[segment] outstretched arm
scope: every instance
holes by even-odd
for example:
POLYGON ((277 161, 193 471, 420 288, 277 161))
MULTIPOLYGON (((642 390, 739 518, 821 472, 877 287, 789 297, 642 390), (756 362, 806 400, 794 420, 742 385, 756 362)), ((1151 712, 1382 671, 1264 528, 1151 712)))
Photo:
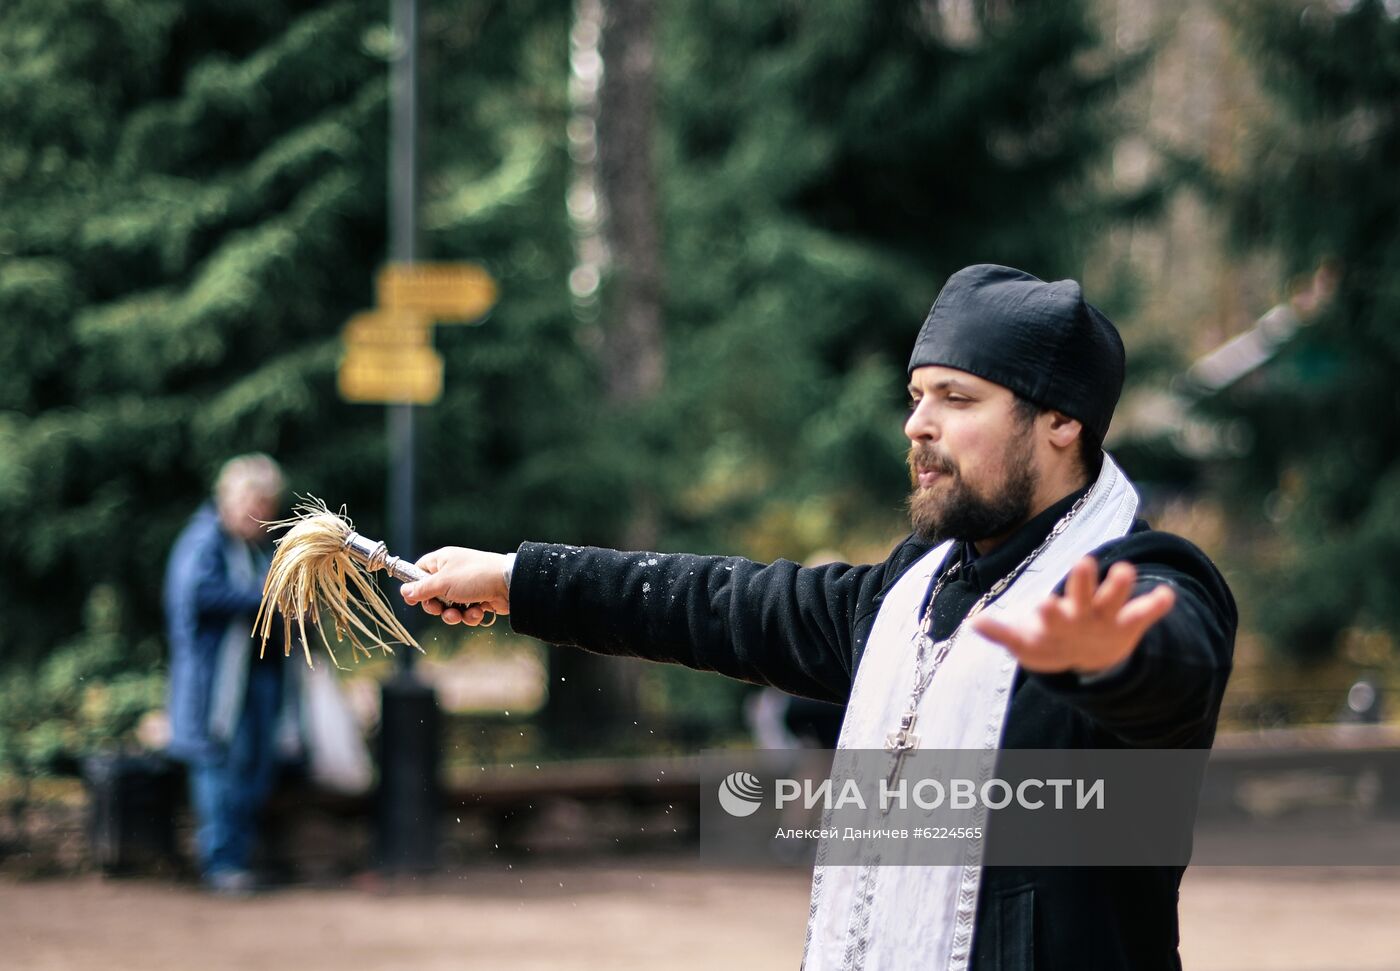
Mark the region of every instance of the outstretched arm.
MULTIPOLYGON (((809 569, 783 559, 767 565, 736 557, 626 552, 525 542, 518 550, 509 590, 505 586, 503 556, 451 548, 430 554, 418 564, 434 576, 403 588, 404 599, 438 613, 427 598, 438 597, 457 602, 481 602, 500 613, 510 612, 514 630, 553 643, 574 645, 595 652, 672 662, 824 700, 845 701, 850 693, 860 618, 875 610, 875 600, 893 560, 873 566, 832 565, 809 569)), ((479 623, 480 613, 470 608, 465 612, 450 610, 440 613, 447 622, 479 623)))

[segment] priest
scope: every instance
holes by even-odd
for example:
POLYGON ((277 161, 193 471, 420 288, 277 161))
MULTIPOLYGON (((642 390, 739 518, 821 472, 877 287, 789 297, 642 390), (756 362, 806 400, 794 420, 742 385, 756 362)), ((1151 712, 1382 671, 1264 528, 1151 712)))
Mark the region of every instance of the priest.
MULTIPOLYGON (((910 533, 881 564, 804 567, 782 560, 766 565, 735 557, 625 552, 528 542, 506 556, 450 546, 420 559, 428 579, 402 587, 404 599, 451 623, 480 624, 486 610, 509 615, 516 632, 593 651, 677 663, 848 705, 838 747, 872 750, 904 737, 927 749, 1047 749, 1210 748, 1232 657, 1237 608, 1220 573, 1197 547, 1138 518, 1138 492, 1102 445, 1125 378, 1124 347, 1114 326, 1073 281, 1047 282, 1009 267, 976 264, 949 277, 919 332, 909 364, 910 533), (443 609, 433 598, 474 607, 443 609)), ((1181 867, 819 866, 815 869, 803 964, 805 969, 1120 969, 1180 969, 1176 910, 1181 867)))

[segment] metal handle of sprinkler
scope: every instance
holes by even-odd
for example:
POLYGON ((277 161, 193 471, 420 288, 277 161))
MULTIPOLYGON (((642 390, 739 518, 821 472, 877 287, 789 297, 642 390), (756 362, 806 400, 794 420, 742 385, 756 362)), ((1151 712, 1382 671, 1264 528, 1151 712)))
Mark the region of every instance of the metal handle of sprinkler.
MULTIPOLYGON (((389 553, 385 542, 372 540, 352 530, 345 540, 346 549, 370 571, 382 570, 401 582, 414 582, 426 579, 428 575, 412 563, 389 553)), ((488 627, 496 622, 496 614, 483 608, 478 604, 466 605, 446 602, 440 598, 434 598, 445 608, 452 607, 462 611, 471 605, 483 609, 484 619, 479 626, 488 627)))

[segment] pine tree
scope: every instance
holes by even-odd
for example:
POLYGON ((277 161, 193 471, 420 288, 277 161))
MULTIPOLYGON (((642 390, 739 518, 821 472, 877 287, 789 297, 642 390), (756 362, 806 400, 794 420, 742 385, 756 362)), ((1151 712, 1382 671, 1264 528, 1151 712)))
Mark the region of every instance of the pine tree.
POLYGON ((1124 66, 1104 56, 1086 4, 1075 2, 998 4, 693 2, 671 9, 662 66, 671 358, 670 411, 657 419, 656 439, 664 427, 686 430, 673 460, 658 467, 676 471, 675 531, 698 542, 712 542, 720 525, 765 555, 799 555, 832 544, 851 555, 851 537, 887 536, 902 520, 898 506, 907 489, 902 460, 903 374, 914 335, 945 276, 972 262, 1009 263, 1048 278, 1081 274, 1090 235, 1106 217, 1108 202, 1089 177, 1111 138, 1108 102, 1124 66))
MULTIPOLYGON (((78 1, 6 5, 0 25, 0 356, 8 365, 0 401, 0 666, 26 663, 83 634, 83 600, 97 591, 119 621, 127 661, 152 669, 164 654, 158 589, 169 545, 227 456, 262 449, 283 460, 293 488, 346 504, 366 532, 383 536, 384 442, 382 408, 340 402, 334 387, 341 328, 351 314, 374 305, 372 280, 384 256, 386 59, 393 46, 383 2, 114 4, 78 1)), ((573 491, 556 473, 585 448, 590 376, 574 348, 566 284, 570 239, 562 208, 568 4, 544 0, 509 6, 444 4, 424 17, 424 250, 426 258, 482 260, 507 296, 482 327, 437 329, 449 376, 444 401, 423 414, 422 544, 470 538, 484 546, 503 545, 532 522, 556 530, 607 505, 594 475, 573 491)))
POLYGON ((1326 657, 1336 649, 1340 632, 1352 626, 1400 633, 1400 603, 1393 593, 1400 584, 1400 400, 1394 376, 1400 372, 1400 49, 1400 20, 1393 4, 1367 0, 1344 6, 1249 0, 1230 5, 1241 37, 1276 108, 1275 123, 1254 135, 1253 151, 1235 190, 1234 207, 1240 240, 1277 252, 1286 281, 1311 277, 1319 267, 1336 276, 1336 292, 1316 317, 1253 382, 1220 404, 1249 423, 1253 444, 1237 474, 1244 511, 1266 507, 1281 540, 1257 578, 1258 622, 1278 647, 1300 658, 1326 657))
MULTIPOLYGON (((352 0, 316 4, 112 3, 7 4, 0 29, 7 69, 0 79, 0 144, 4 144, 0 220, 5 227, 0 275, 1 355, 11 367, 0 397, 0 434, 7 459, 0 495, 0 578, 8 593, 0 630, 0 653, 7 661, 44 653, 77 630, 87 590, 112 588, 147 663, 158 659, 159 587, 166 551, 224 457, 253 449, 282 455, 296 475, 354 466, 337 454, 347 449, 373 452, 371 428, 336 404, 332 384, 338 322, 368 296, 369 271, 382 247, 384 66, 362 43, 379 14, 378 5, 352 0)), ((343 477, 363 489, 363 475, 343 477)))

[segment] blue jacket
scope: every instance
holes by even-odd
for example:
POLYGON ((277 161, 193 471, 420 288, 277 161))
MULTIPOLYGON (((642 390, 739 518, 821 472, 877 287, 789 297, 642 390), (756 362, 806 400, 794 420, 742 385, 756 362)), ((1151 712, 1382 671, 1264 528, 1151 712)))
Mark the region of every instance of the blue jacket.
POLYGON ((265 567, 258 566, 255 576, 242 583, 229 576, 229 548, 239 542, 223 531, 213 504, 206 503, 196 512, 177 539, 169 559, 163 587, 168 639, 171 651, 168 707, 171 731, 170 755, 186 761, 200 761, 221 756, 224 744, 210 735, 210 717, 221 648, 232 624, 236 622, 249 632, 250 657, 253 644, 250 631, 260 600, 265 567))

